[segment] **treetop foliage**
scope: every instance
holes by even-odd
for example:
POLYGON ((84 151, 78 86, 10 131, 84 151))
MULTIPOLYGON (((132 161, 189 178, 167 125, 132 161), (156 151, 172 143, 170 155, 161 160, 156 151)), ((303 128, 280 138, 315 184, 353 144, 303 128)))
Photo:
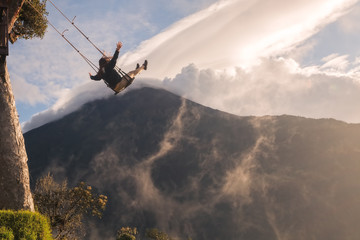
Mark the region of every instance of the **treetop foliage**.
POLYGON ((81 232, 83 221, 83 216, 89 214, 101 218, 107 202, 107 197, 103 195, 98 195, 94 193, 92 187, 83 182, 79 183, 75 188, 68 188, 66 180, 61 183, 55 182, 52 176, 49 174, 46 176, 39 179, 36 183, 35 189, 33 193, 34 197, 35 207, 38 211, 48 217, 53 231, 53 235, 55 239, 78 239, 82 232, 81 232))
POLYGON ((171 240, 171 238, 165 233, 155 228, 151 228, 153 229, 148 229, 146 232, 146 237, 153 240, 171 240))
MULTIPOLYGON (((122 227, 118 232, 116 240, 135 240, 139 239, 138 237, 139 233, 136 228, 126 227, 122 227)), ((146 229, 145 235, 146 239, 151 240, 171 240, 173 239, 166 234, 166 233, 161 231, 156 228, 146 229)))
POLYGON ((19 13, 19 15, 10 33, 10 42, 13 43, 18 39, 30 39, 36 37, 42 38, 45 34, 47 27, 47 21, 46 16, 49 14, 46 11, 46 0, 26 0, 23 5, 19 13))
POLYGON ((138 233, 136 228, 124 227, 123 227, 118 231, 116 240, 136 240, 136 237, 138 233))

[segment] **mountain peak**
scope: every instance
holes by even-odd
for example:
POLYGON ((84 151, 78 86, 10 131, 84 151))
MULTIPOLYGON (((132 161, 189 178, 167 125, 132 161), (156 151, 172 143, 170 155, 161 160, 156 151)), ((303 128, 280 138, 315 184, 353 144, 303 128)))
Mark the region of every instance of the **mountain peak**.
POLYGON ((317 120, 291 116, 240 117, 205 107, 160 89, 143 88, 127 92, 122 96, 99 100, 85 104, 82 108, 60 119, 33 130, 25 134, 31 176, 35 179, 49 171, 58 179, 68 178, 70 185, 83 180, 109 196, 109 204, 102 221, 95 224, 105 239, 112 239, 112 233, 122 226, 136 226, 140 231, 146 228, 157 227, 177 237, 199 239, 278 239, 279 234, 294 239, 343 239, 360 234, 356 225, 360 212, 355 200, 360 194, 358 186, 360 147, 360 126, 327 119, 317 120))

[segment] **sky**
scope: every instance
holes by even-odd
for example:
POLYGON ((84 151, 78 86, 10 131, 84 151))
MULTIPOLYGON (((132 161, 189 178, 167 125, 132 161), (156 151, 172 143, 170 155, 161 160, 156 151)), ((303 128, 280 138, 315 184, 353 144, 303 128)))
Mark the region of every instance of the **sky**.
MULTIPOLYGON (((54 3, 71 19, 75 18, 75 24, 101 49, 112 55, 118 40, 123 43, 117 65, 126 71, 133 70, 137 62, 149 61, 148 70, 141 73, 128 91, 144 86, 163 88, 184 97, 209 107, 242 116, 257 116, 286 114, 314 118, 332 118, 351 123, 360 123, 359 103, 360 99, 360 28, 360 1, 356 0, 169 0, 132 0, 76 1, 64 0, 54 3)), ((88 73, 96 74, 79 55, 49 26, 44 39, 20 40, 10 47, 10 54, 7 61, 19 116, 24 132, 61 117, 75 110, 88 101, 112 96, 112 91, 102 82, 90 81, 88 73)), ((49 20, 85 55, 96 64, 101 56, 56 10, 52 5, 48 3, 49 20)))

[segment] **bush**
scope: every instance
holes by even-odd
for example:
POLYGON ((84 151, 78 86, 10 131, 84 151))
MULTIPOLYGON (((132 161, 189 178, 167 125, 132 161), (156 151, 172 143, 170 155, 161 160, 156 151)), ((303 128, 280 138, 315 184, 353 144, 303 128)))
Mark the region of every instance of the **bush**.
POLYGON ((136 240, 136 236, 138 233, 136 228, 124 227, 122 227, 118 232, 116 240, 136 240))
POLYGON ((49 174, 37 180, 33 194, 36 210, 48 217, 53 233, 54 239, 69 239, 73 240, 80 239, 84 232, 83 231, 84 216, 88 214, 101 218, 107 202, 107 197, 103 195, 98 195, 93 191, 92 187, 82 182, 73 188, 68 188, 66 180, 61 183, 57 183, 50 174, 49 174))
POLYGON ((14 238, 14 236, 12 230, 8 228, 3 226, 4 227, 0 227, 0 240, 13 240, 14 238))
POLYGON ((171 240, 171 238, 165 233, 155 228, 151 228, 153 229, 147 229, 146 233, 146 237, 150 239, 157 240, 171 240))
POLYGON ((0 238, 1 239, 14 239, 35 240, 52 240, 50 226, 47 218, 38 213, 27 211, 20 211, 0 210, 0 226, 3 226, 3 231, 1 231, 3 235, 7 234, 10 236, 7 238, 0 238), (13 234, 12 238, 11 238, 11 234, 13 234), (5 230, 8 229, 8 231, 5 230))

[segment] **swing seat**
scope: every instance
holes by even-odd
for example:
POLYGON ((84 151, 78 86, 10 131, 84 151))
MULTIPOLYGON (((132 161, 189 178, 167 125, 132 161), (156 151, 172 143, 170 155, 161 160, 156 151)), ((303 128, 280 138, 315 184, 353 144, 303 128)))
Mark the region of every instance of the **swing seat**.
POLYGON ((122 91, 130 85, 131 85, 135 78, 131 78, 130 76, 126 75, 125 74, 113 89, 111 89, 115 92, 114 95, 116 95, 122 91))

